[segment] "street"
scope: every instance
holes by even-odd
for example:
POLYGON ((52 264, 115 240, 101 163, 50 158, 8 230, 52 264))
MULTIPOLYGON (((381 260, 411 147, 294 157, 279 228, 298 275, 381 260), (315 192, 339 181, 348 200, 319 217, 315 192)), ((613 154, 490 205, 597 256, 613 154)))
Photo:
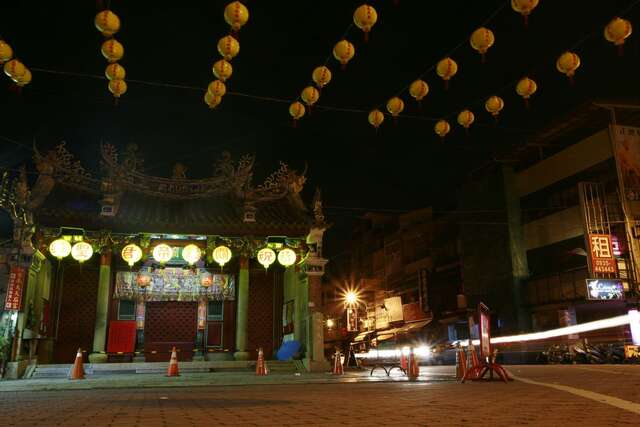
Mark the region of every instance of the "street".
POLYGON ((508 384, 498 382, 458 384, 452 380, 443 380, 443 371, 452 372, 452 367, 422 367, 421 381, 415 383, 405 382, 400 376, 389 382, 369 382, 365 376, 349 376, 341 383, 331 380, 297 384, 261 384, 230 386, 204 386, 38 391, 8 391, 12 382, 4 382, 0 396, 0 411, 3 415, 3 426, 135 426, 248 425, 424 425, 433 426, 481 425, 494 426, 526 425, 599 426, 638 425, 640 417, 640 366, 616 365, 548 365, 544 366, 510 366, 509 371, 519 379, 508 384), (429 381, 430 374, 437 381, 429 381))

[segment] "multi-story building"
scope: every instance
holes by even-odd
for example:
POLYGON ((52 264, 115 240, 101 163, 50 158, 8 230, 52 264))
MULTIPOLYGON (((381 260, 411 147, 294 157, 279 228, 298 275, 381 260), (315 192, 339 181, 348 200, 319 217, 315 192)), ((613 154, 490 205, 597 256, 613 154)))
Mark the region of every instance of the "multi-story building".
MULTIPOLYGON (((637 279, 634 270, 634 249, 637 244, 636 219, 633 215, 633 188, 620 181, 625 169, 633 171, 640 166, 632 140, 619 141, 619 136, 630 132, 634 135, 634 128, 609 127, 609 111, 594 104, 587 104, 532 137, 529 142, 479 173, 460 191, 461 233, 465 293, 471 305, 484 301, 494 310, 496 334, 545 329, 598 319, 626 312, 628 306, 637 304, 637 279), (627 151, 614 156, 615 147, 627 151)), ((632 126, 640 124, 640 110, 632 106, 618 106, 618 124, 632 126)))

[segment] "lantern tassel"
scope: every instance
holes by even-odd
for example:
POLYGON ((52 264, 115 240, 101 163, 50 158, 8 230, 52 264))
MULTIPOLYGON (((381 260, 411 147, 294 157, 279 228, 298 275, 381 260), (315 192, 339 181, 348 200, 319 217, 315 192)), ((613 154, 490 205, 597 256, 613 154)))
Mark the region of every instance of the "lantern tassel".
POLYGON ((528 15, 523 15, 524 27, 526 29, 528 29, 528 15))
POLYGON ((621 44, 617 46, 617 52, 620 57, 624 56, 624 46, 625 45, 621 44))
POLYGON ((574 80, 574 76, 572 75, 570 75, 568 76, 569 84, 572 88, 575 84, 574 80))
POLYGON ((344 63, 341 63, 341 71, 345 71, 346 69, 346 62, 342 62, 344 63))
POLYGON ((364 33, 364 42, 367 43, 368 43, 369 39, 369 32, 367 31, 365 32, 364 33))
POLYGON ((529 98, 524 98, 524 104, 526 109, 529 109, 530 106, 529 102, 529 98))
POLYGON ((449 87, 448 80, 444 80, 444 89, 445 91, 448 90, 449 87))
POLYGON ((295 119, 293 119, 292 123, 292 127, 295 128, 297 128, 297 120, 295 119))
POLYGON ((484 64, 486 63, 486 53, 484 52, 482 53, 481 54, 481 63, 484 64))

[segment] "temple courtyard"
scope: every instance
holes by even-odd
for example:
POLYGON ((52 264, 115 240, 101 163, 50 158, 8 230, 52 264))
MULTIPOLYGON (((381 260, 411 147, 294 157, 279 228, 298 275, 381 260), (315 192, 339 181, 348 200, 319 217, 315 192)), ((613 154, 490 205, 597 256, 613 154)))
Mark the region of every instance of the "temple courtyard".
POLYGON ((537 366, 512 366, 507 369, 517 379, 509 384, 495 382, 457 384, 452 366, 422 367, 419 381, 410 382, 400 375, 385 376, 381 370, 371 377, 368 372, 348 372, 343 377, 326 374, 275 374, 259 378, 249 373, 186 373, 177 378, 166 378, 161 373, 96 376, 84 380, 70 381, 62 378, 6 381, 0 382, 0 412, 4 414, 3 426, 138 426, 243 425, 331 425, 344 424, 377 425, 556 425, 570 426, 637 425, 640 414, 640 366, 618 365, 543 365, 537 366))

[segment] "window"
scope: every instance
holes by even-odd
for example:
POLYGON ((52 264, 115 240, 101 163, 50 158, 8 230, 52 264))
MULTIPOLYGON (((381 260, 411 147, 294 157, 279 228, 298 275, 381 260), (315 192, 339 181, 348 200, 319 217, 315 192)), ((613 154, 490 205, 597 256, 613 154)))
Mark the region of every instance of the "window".
POLYGON ((135 320, 135 302, 131 300, 120 300, 118 308, 118 320, 135 320))
POLYGON ((208 301, 208 306, 207 321, 219 321, 223 320, 223 301, 208 301))

